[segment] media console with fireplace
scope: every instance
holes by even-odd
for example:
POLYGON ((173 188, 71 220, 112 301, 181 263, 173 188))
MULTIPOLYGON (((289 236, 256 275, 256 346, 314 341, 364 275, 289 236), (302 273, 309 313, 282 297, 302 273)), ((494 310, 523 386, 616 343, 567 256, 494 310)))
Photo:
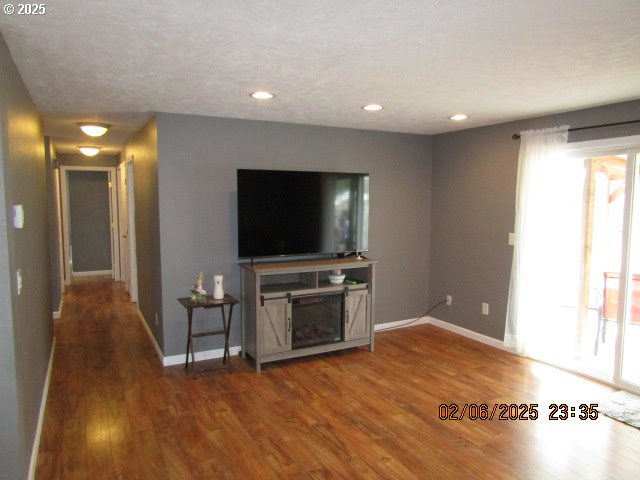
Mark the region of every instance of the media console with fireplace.
POLYGON ((369 345, 371 352, 374 348, 374 325, 373 310, 375 291, 375 261, 362 258, 334 258, 326 259, 271 263, 242 264, 242 355, 245 359, 247 354, 254 359, 256 371, 260 372, 262 364, 270 362, 365 345, 369 345), (329 281, 330 272, 339 268, 346 277, 345 283, 334 284, 329 281))

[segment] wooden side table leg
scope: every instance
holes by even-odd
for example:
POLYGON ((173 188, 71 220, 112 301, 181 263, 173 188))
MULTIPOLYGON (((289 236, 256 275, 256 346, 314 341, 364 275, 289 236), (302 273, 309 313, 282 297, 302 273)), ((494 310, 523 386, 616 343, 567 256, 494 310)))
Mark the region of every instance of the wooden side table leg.
POLYGON ((228 369, 231 373, 231 362, 229 348, 229 343, 230 327, 232 318, 233 308, 233 304, 230 305, 228 320, 225 323, 224 318, 224 308, 223 311, 223 322, 225 329, 225 336, 224 334, 225 340, 223 360, 226 355, 228 369))
MULTIPOLYGON (((222 330, 225 337, 226 337, 227 327, 227 319, 226 319, 224 306, 223 304, 220 308, 222 318, 223 328, 222 330)), ((227 360, 227 356, 226 343, 225 341, 225 346, 223 349, 223 353, 222 364, 226 364, 227 360)))
POLYGON ((192 323, 193 311, 192 307, 187 309, 188 315, 188 326, 187 345, 186 349, 185 370, 188 370, 189 353, 191 349, 192 361, 193 363, 194 359, 193 353, 192 336, 192 323))

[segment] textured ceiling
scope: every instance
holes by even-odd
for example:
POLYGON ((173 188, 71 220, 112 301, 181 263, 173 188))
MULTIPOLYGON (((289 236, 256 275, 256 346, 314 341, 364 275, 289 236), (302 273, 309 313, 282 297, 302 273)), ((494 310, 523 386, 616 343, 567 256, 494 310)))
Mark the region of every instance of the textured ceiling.
POLYGON ((378 1, 374 0, 256 0, 252 1, 156 0, 151 2, 66 0, 46 3, 46 15, 0 15, 0 29, 28 88, 45 119, 45 129, 61 152, 85 142, 73 122, 90 119, 112 122, 114 130, 96 142, 116 149, 156 111, 430 134, 640 98, 640 0, 457 0, 378 1), (273 91, 277 98, 268 102, 252 100, 248 94, 257 88, 273 91), (469 114, 471 119, 458 125, 446 118, 457 111, 469 114), (368 113, 359 107, 371 102, 384 104, 382 112, 368 113))

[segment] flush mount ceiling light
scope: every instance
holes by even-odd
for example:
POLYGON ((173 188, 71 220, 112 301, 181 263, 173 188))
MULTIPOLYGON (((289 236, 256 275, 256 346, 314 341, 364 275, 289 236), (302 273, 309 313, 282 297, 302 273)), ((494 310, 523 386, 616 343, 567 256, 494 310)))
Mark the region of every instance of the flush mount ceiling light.
POLYGON ((98 137, 104 135, 108 131, 111 126, 107 124, 94 122, 79 122, 78 125, 84 133, 90 136, 94 137, 98 137))
POLYGON ((90 156, 91 157, 96 155, 100 152, 101 148, 102 147, 88 146, 80 146, 78 147, 82 154, 86 156, 90 156))
POLYGON ((252 93, 251 92, 250 96, 255 99, 264 100, 271 99, 275 97, 275 95, 269 92, 265 91, 256 91, 252 93))
POLYGON ((456 121, 462 121, 467 119, 468 117, 468 115, 461 113, 460 114, 456 114, 449 117, 447 117, 451 120, 456 121))
POLYGON ((364 106, 361 108, 367 111, 379 111, 383 109, 383 108, 381 105, 377 104, 369 104, 364 106))

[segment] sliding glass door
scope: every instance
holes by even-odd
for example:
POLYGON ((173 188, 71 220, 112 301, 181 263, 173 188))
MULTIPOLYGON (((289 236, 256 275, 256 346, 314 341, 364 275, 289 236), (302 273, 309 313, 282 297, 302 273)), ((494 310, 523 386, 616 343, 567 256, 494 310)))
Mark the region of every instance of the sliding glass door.
POLYGON ((619 304, 621 305, 618 322, 621 327, 621 332, 616 345, 618 354, 614 380, 623 386, 632 386, 634 390, 640 388, 640 152, 630 152, 628 161, 629 169, 627 176, 628 193, 629 197, 627 204, 627 221, 625 226, 623 246, 623 262, 622 267, 623 275, 620 284, 619 304))
MULTIPOLYGON (((582 218, 582 241, 576 246, 582 257, 579 282, 582 286, 577 305, 577 321, 573 337, 566 337, 567 345, 575 345, 574 354, 562 365, 635 391, 640 391, 640 156, 637 146, 598 145, 587 141, 582 147, 575 147, 576 153, 584 162, 584 191, 581 211, 574 213, 582 218)), ((571 277, 574 272, 563 272, 571 277)))

